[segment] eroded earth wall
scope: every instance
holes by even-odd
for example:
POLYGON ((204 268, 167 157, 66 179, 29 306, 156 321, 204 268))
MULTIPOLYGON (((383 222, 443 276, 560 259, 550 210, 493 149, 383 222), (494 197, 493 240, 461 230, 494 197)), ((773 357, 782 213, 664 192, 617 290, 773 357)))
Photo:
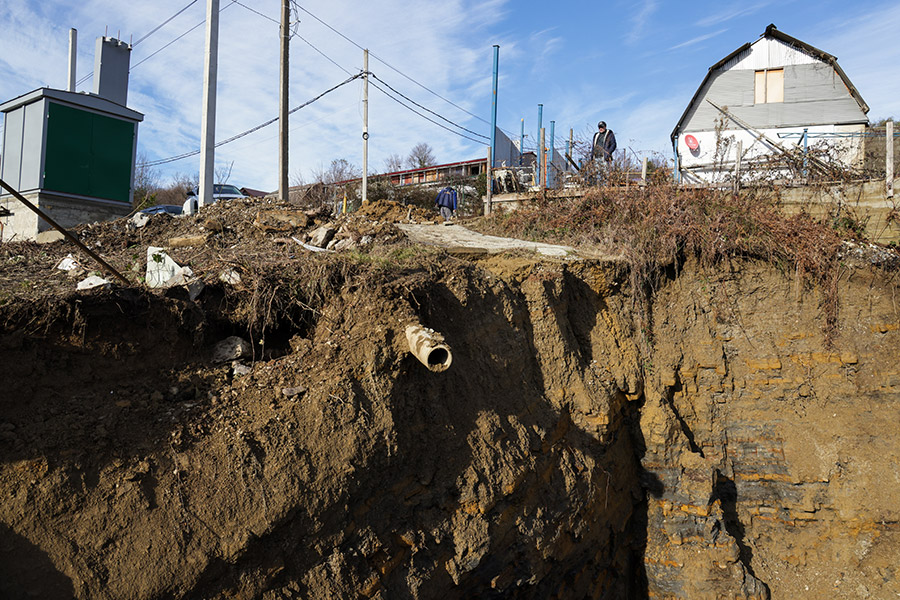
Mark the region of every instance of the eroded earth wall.
POLYGON ((241 331, 222 295, 209 288, 198 302, 121 290, 58 300, 48 306, 7 305, 1 314, 0 357, 7 370, 0 406, 0 596, 12 598, 679 598, 894 597, 898 588, 895 557, 900 555, 897 513, 900 319, 887 274, 849 270, 841 280, 839 331, 833 347, 825 348, 820 294, 770 266, 747 262, 707 271, 690 265, 659 287, 652 301, 653 331, 636 331, 627 269, 615 263, 556 263, 520 256, 487 258, 476 264, 444 256, 427 267, 369 279, 335 278, 332 293, 317 309, 285 318, 253 343, 249 369, 211 362, 213 343, 241 331), (412 320, 440 331, 453 349, 452 368, 433 374, 406 352, 404 329, 412 320))

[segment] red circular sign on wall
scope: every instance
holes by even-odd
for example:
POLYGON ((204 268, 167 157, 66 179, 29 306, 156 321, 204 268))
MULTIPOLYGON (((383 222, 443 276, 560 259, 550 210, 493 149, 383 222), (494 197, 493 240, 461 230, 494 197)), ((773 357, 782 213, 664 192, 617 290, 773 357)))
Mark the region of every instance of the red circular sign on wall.
POLYGON ((693 150, 697 150, 699 147, 699 143, 695 137, 691 135, 686 135, 684 140, 689 149, 693 150))

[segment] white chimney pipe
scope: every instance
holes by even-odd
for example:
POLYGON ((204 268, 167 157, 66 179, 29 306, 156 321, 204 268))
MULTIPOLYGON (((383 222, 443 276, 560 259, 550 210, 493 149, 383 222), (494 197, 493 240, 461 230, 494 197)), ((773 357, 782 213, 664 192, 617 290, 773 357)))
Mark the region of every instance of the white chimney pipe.
POLYGON ((71 28, 69 34, 69 51, 68 74, 68 85, 67 90, 71 92, 76 92, 76 69, 77 47, 77 31, 75 28, 71 28))

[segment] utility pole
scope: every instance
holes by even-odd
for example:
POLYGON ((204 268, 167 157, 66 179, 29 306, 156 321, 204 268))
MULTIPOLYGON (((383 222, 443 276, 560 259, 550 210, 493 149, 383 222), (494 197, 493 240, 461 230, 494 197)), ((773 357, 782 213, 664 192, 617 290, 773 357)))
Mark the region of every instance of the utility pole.
MULTIPOLYGON (((493 69, 492 92, 492 113, 490 141, 491 145, 492 160, 496 162, 496 137, 497 117, 498 83, 499 57, 499 45, 494 44, 493 47, 493 69)), ((494 166, 492 161, 491 168, 494 166)))
MULTIPOLYGON (((567 149, 567 154, 570 158, 573 153, 573 130, 574 129, 570 128, 570 132, 567 149)), ((567 160, 566 165, 567 172, 569 167, 569 163, 567 160)))
POLYGON ((279 199, 283 202, 287 202, 289 198, 289 183, 288 179, 289 161, 289 51, 290 29, 290 0, 282 0, 281 29, 280 64, 279 126, 279 199))
POLYGON ((890 118, 886 123, 886 198, 893 198, 894 194, 893 186, 894 174, 894 143, 893 139, 894 123, 890 118))
MULTIPOLYGON (((217 68, 219 0, 207 0, 206 41, 204 72, 204 83, 202 113, 201 151, 200 156, 201 169, 198 207, 213 203, 215 132, 217 68)), ((194 214, 193 202, 188 202, 189 207, 188 214, 194 214)))
POLYGON ((367 145, 369 136, 368 131, 368 58, 369 56, 368 49, 364 49, 363 102, 363 131, 362 135, 363 141, 362 174, 362 201, 363 205, 367 204, 367 145))

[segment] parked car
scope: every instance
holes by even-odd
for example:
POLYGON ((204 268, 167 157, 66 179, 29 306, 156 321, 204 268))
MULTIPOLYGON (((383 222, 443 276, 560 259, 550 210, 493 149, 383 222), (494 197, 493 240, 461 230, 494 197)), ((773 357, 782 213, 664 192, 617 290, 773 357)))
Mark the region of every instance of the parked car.
POLYGON ((168 214, 173 216, 177 216, 183 214, 183 210, 182 206, 176 205, 157 205, 141 210, 140 212, 148 215, 163 214, 168 214))
MULTIPOLYGON (((223 199, 239 199, 247 197, 235 186, 228 184, 214 184, 212 198, 213 203, 223 199)), ((188 194, 187 200, 183 203, 183 210, 186 214, 190 212, 190 203, 193 203, 193 212, 197 212, 199 205, 199 186, 195 186, 188 194)))

